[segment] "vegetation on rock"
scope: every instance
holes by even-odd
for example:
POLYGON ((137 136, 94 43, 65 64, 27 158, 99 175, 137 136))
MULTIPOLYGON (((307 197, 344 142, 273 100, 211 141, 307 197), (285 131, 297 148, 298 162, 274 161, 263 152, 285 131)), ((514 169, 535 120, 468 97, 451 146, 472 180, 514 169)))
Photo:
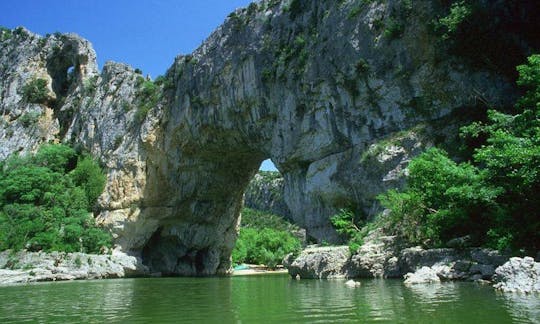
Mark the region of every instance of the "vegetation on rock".
POLYGON ((291 231, 297 229, 295 226, 285 221, 280 217, 269 213, 253 210, 245 207, 242 212, 242 226, 234 249, 232 253, 233 263, 238 264, 242 263, 263 264, 271 268, 273 268, 280 263, 287 254, 292 253, 296 253, 300 250, 301 246, 300 240, 293 235, 291 231))
POLYGON ((46 102, 48 98, 47 81, 41 78, 36 78, 24 85, 23 89, 23 96, 24 100, 30 103, 36 103, 41 104, 46 102))
POLYGON ((29 251, 56 251, 98 253, 102 247, 108 247, 112 244, 110 234, 97 226, 90 210, 105 187, 105 176, 97 163, 88 156, 78 154, 70 147, 63 145, 43 145, 36 154, 22 157, 13 156, 0 164, 0 250, 10 249, 15 250, 25 249, 29 251))
POLYGON ((470 161, 459 163, 452 161, 444 150, 433 148, 411 161, 407 188, 402 191, 391 190, 380 197, 380 202, 391 211, 386 217, 388 227, 411 242, 428 246, 442 246, 449 239, 470 234, 474 243, 502 249, 511 248, 535 253, 540 247, 540 199, 538 195, 540 186, 540 55, 534 55, 528 58, 528 64, 517 67, 519 74, 518 84, 528 90, 515 106, 519 113, 511 115, 491 110, 486 123, 477 122, 462 128, 462 137, 486 139, 483 145, 476 149, 470 161))

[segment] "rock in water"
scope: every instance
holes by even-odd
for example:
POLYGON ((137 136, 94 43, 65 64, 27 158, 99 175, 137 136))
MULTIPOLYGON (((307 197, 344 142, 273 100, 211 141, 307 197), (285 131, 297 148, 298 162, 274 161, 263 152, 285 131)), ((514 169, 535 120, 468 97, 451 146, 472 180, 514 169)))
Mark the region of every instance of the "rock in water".
POLYGON ((494 278, 496 282, 494 286, 495 288, 505 292, 536 293, 540 293, 540 262, 535 262, 532 257, 519 258, 515 257, 496 269, 494 278))
POLYGON ((288 269, 289 273, 293 278, 298 276, 302 279, 327 279, 346 278, 348 263, 350 256, 349 246, 337 246, 335 247, 311 247, 304 250, 301 253, 297 258, 292 261, 290 259, 286 262, 284 262, 284 266, 288 269))
POLYGON ((22 251, 15 253, 8 251, 0 252, 0 284, 9 284, 45 281, 87 279, 120 278, 129 276, 144 275, 148 274, 148 269, 142 264, 140 259, 120 252, 116 251, 111 255, 97 255, 81 253, 43 252, 28 252, 22 251))
POLYGON ((414 284, 435 283, 440 282, 440 278, 438 276, 436 271, 432 268, 424 266, 413 273, 407 273, 404 277, 405 279, 404 284, 414 284))
POLYGON ((361 283, 357 281, 351 280, 349 280, 345 282, 346 287, 357 288, 361 286, 361 283))

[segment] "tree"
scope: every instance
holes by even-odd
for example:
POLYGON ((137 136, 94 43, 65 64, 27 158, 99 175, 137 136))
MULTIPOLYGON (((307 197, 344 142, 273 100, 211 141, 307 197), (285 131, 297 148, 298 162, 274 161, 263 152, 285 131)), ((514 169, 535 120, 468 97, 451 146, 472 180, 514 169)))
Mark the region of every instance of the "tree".
POLYGON ((436 246, 442 245, 450 238, 462 235, 472 235, 475 242, 502 249, 509 248, 536 251, 540 248, 540 184, 540 55, 534 55, 528 58, 528 64, 518 66, 519 78, 517 84, 526 88, 526 93, 516 104, 519 114, 511 115, 492 110, 488 112, 488 121, 484 123, 477 122, 462 128, 462 137, 486 138, 485 144, 476 149, 471 162, 458 164, 452 161, 445 152, 439 149, 431 149, 410 162, 408 185, 403 191, 390 191, 379 198, 383 206, 391 210, 386 221, 394 227, 394 231, 414 243, 436 246))
POLYGON ((15 250, 26 249, 32 251, 57 251, 98 253, 103 246, 111 246, 111 235, 97 226, 90 211, 91 205, 103 189, 105 177, 96 162, 87 156, 78 159, 74 150, 64 145, 43 145, 35 155, 23 157, 11 157, 1 165, 0 174, 0 250, 11 249, 15 250))

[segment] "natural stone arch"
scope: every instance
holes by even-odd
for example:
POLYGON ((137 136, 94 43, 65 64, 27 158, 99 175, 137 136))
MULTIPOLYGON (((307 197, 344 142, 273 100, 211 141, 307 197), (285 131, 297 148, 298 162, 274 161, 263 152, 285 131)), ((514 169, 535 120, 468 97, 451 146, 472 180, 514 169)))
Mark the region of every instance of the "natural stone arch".
MULTIPOLYGON (((240 29, 237 19, 230 19, 190 56, 178 57, 167 74, 173 84, 160 118, 162 131, 157 151, 147 153, 153 158, 147 161, 147 181, 143 212, 154 221, 154 229, 143 251, 143 260, 154 269, 165 273, 186 275, 224 273, 230 269, 230 253, 234 244, 243 194, 248 182, 264 159, 271 158, 285 178, 285 198, 294 220, 318 241, 339 241, 330 224, 329 217, 341 208, 349 208, 369 219, 380 211, 374 197, 384 190, 402 185, 402 175, 409 159, 434 143, 437 134, 445 140, 445 134, 455 134, 459 125, 452 115, 477 105, 471 91, 479 91, 491 103, 503 104, 508 98, 499 95, 508 91, 506 78, 489 72, 458 68, 462 64, 450 55, 441 58, 435 49, 425 45, 437 43, 426 25, 419 24, 416 32, 402 35, 406 48, 391 43, 373 47, 380 36, 366 24, 344 25, 344 14, 323 1, 313 1, 307 11, 316 16, 317 28, 326 35, 326 41, 299 42, 298 37, 307 35, 288 17, 280 14, 272 22, 272 28, 261 28, 253 18, 240 29), (282 46, 290 46, 293 55, 281 63, 282 46), (309 54, 303 59, 302 49, 295 49, 299 43, 309 48, 309 54), (401 66, 411 72, 405 75, 392 66, 401 66), (277 33, 289 35, 285 41, 277 33), (321 53, 340 53, 338 57, 321 53), (158 206, 167 212, 156 213, 158 206), (344 37, 333 37, 338 33, 344 37)), ((419 7, 419 12, 432 9, 419 7)))

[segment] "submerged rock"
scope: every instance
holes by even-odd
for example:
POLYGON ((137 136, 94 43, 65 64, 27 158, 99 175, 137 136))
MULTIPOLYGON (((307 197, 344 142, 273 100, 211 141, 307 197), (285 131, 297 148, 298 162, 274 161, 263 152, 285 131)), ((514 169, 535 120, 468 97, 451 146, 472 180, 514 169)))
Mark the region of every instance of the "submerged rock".
POLYGON ((346 287, 357 288, 361 286, 361 283, 357 281, 351 280, 349 280, 345 282, 346 287))
POLYGON ((431 283, 440 282, 440 279, 435 269, 428 267, 424 266, 413 273, 407 273, 404 277, 405 279, 404 284, 418 284, 431 283))
POLYGON ((495 279, 496 283, 494 287, 504 292, 536 293, 540 293, 540 262, 535 262, 533 258, 531 257, 520 258, 514 257, 504 264, 495 270, 495 279))

